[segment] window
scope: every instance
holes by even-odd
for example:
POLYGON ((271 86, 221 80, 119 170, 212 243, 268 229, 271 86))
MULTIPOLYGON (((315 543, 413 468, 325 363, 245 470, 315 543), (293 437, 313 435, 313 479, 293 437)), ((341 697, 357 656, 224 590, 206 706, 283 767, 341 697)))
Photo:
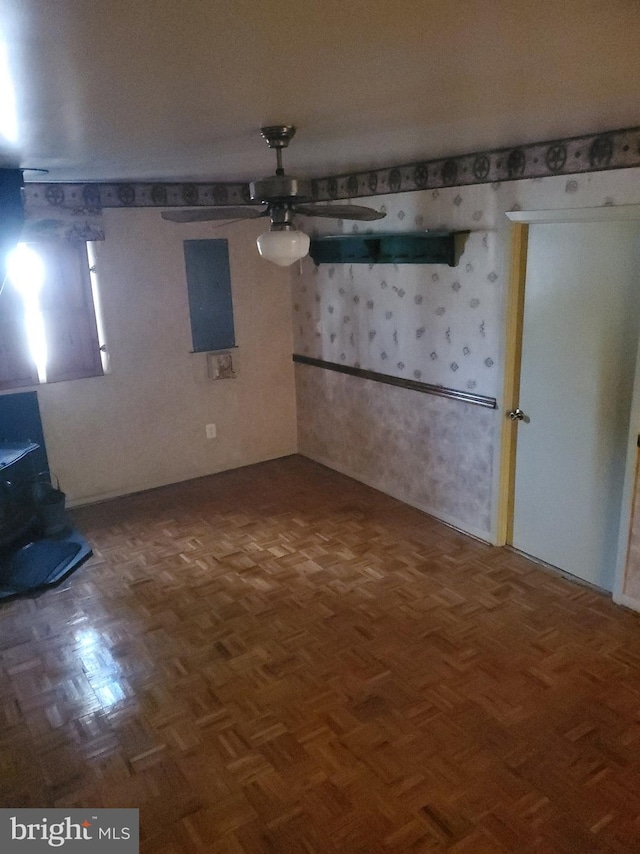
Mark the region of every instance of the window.
POLYGON ((228 242, 224 239, 184 240, 184 251, 192 336, 192 352, 203 352, 228 349, 235 346, 235 339, 228 250, 228 242))
POLYGON ((10 258, 8 274, 0 293, 0 388, 10 388, 101 375, 103 372, 86 243, 66 243, 59 240, 19 245, 10 258))

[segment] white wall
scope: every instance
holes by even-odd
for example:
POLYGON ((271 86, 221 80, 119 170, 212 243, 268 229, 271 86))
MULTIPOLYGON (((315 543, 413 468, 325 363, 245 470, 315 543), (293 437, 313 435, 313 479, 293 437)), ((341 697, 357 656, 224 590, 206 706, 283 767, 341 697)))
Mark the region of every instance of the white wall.
POLYGON ((290 272, 262 261, 255 248, 255 237, 264 228, 255 223, 240 223, 213 230, 209 224, 177 225, 163 221, 156 209, 105 210, 106 241, 97 245, 97 265, 111 372, 103 377, 52 384, 37 388, 50 465, 72 503, 80 503, 188 479, 296 452, 296 421, 291 338, 290 272), (207 378, 205 354, 190 354, 191 342, 182 241, 186 239, 228 238, 237 348, 232 352, 237 378, 212 381, 207 378), (205 439, 205 423, 217 424, 217 439, 205 439))

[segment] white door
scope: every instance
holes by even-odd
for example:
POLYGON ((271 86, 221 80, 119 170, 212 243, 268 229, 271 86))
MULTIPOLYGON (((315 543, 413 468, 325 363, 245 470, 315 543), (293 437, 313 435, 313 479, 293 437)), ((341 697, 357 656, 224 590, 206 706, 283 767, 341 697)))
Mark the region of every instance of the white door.
POLYGON ((518 425, 512 545, 520 550, 609 591, 613 586, 637 344, 640 308, 640 222, 598 222, 530 225, 527 265, 519 406, 526 416, 518 425))

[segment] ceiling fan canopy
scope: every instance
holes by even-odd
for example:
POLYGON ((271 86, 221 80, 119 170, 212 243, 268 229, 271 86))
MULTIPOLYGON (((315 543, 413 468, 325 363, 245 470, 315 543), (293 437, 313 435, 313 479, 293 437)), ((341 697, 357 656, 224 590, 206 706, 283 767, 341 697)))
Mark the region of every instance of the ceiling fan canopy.
POLYGON ((297 215, 366 221, 374 221, 384 217, 385 213, 366 206, 347 204, 326 204, 313 202, 311 182, 285 174, 282 162, 282 150, 287 148, 296 131, 293 125, 275 125, 261 128, 261 133, 267 144, 276 154, 276 174, 249 183, 249 192, 252 204, 236 206, 218 206, 210 208, 180 209, 163 211, 161 215, 165 220, 180 223, 226 220, 251 219, 269 216, 271 223, 270 231, 258 237, 258 248, 262 256, 284 267, 308 254, 309 240, 307 235, 295 229, 293 218, 297 215))

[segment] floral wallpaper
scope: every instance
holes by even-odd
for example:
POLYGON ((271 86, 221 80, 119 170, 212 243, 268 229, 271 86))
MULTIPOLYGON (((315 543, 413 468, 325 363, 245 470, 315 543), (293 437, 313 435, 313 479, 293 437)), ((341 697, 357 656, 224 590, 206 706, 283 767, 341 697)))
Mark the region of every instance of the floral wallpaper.
POLYGON ((296 390, 298 414, 298 446, 299 452, 484 539, 488 539, 491 523, 491 475, 493 463, 495 411, 462 402, 392 386, 302 364, 296 364, 296 390))
POLYGON ((371 227, 356 223, 318 220, 315 234, 344 233, 356 230, 408 231, 429 228, 468 232, 456 267, 433 265, 315 265, 306 258, 293 284, 294 352, 310 357, 496 397, 499 409, 492 411, 458 401, 413 392, 303 364, 296 364, 300 452, 422 509, 470 533, 491 541, 496 502, 493 488, 502 417, 503 321, 507 290, 510 223, 505 214, 511 210, 538 210, 640 204, 640 167, 625 170, 558 176, 392 194, 375 199, 375 206, 384 206, 388 216, 371 227))
POLYGON ((621 203, 640 196, 629 178, 639 170, 458 187, 384 196, 376 200, 387 218, 365 226, 347 221, 316 220, 315 236, 332 233, 445 229, 468 233, 459 235, 460 251, 457 266, 436 265, 340 264, 315 266, 310 258, 303 261, 302 274, 293 287, 294 352, 301 355, 497 398, 501 393, 500 349, 508 247, 506 239, 509 224, 504 212, 522 207, 572 207, 621 203))
MULTIPOLYGON (((463 248, 456 267, 441 265, 314 265, 311 261, 305 262, 305 280, 297 287, 294 303, 294 351, 300 354, 423 382, 495 397, 498 391, 495 367, 498 341, 496 325, 493 321, 498 312, 502 278, 501 259, 497 257, 495 235, 483 229, 461 237, 463 248)), ((388 217, 402 222, 403 207, 397 200, 387 199, 388 217)))

